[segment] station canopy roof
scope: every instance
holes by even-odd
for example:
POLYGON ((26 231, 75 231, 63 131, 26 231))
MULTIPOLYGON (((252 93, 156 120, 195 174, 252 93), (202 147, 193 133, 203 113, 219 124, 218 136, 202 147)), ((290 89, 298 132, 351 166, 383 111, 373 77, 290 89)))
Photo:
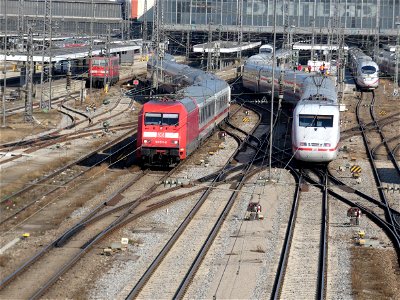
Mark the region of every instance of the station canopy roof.
MULTIPOLYGON (((48 50, 45 51, 44 62, 50 62, 48 61, 56 62, 66 60, 81 59, 89 57, 90 46, 88 46, 69 48, 63 48, 55 49, 55 48, 51 50, 51 58, 48 50)), ((116 53, 128 51, 133 51, 142 49, 140 41, 136 40, 126 41, 111 44, 110 49, 110 53, 116 53)), ((10 53, 6 53, 6 61, 27 61, 27 53, 13 53, 11 49, 10 53)), ((94 45, 92 49, 92 54, 93 56, 102 54, 106 53, 105 45, 94 45)), ((43 58, 43 50, 34 51, 33 56, 33 62, 42 62, 43 58)), ((4 61, 4 54, 0 54, 0 61, 4 61)))

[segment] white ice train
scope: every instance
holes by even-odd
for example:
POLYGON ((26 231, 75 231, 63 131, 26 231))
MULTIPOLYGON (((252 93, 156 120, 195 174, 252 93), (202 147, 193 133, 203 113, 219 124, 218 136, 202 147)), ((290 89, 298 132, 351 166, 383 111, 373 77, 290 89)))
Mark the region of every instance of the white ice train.
POLYGON ((329 162, 337 157, 338 146, 340 138, 340 122, 339 124, 340 115, 338 106, 336 89, 333 81, 327 77, 316 76, 306 78, 303 84, 303 93, 293 112, 292 131, 292 148, 295 158, 302 161, 317 162, 329 162))
POLYGON ((271 45, 267 44, 263 45, 262 45, 259 50, 259 53, 262 54, 273 53, 273 47, 271 45))
MULTIPOLYGON (((396 68, 396 53, 394 52, 389 51, 385 50, 380 50, 376 56, 375 54, 375 59, 377 63, 379 66, 381 72, 390 76, 393 77, 395 76, 396 68)), ((399 76, 400 74, 400 66, 397 71, 399 76)), ((400 78, 400 76, 397 77, 400 78)))
MULTIPOLYGON (((338 144, 340 139, 339 114, 339 109, 337 101, 337 94, 335 84, 328 76, 314 75, 290 69, 285 63, 285 59, 289 57, 286 51, 281 51, 277 50, 276 56, 279 61, 275 70, 275 96, 278 96, 279 90, 283 93, 283 100, 289 102, 296 104, 293 114, 292 133, 292 148, 295 158, 302 161, 313 162, 328 162, 337 158, 338 144)), ((271 91, 272 85, 272 62, 271 55, 264 55, 258 54, 248 59, 244 65, 243 78, 243 86, 257 93, 267 93, 271 91)))
POLYGON ((349 48, 349 59, 350 69, 355 79, 356 83, 361 90, 373 90, 377 88, 379 84, 379 68, 377 63, 373 61, 371 57, 365 54, 358 48, 349 48))

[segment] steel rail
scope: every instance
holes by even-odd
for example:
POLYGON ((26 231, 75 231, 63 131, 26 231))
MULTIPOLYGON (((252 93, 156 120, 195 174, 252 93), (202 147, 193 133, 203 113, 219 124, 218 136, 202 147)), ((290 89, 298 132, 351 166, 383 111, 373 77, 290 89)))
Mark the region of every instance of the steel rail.
MULTIPOLYGON (((41 250, 37 252, 34 256, 30 258, 19 266, 17 269, 0 282, 0 290, 2 289, 18 276, 22 274, 27 268, 35 262, 46 253, 50 250, 55 247, 58 242, 67 234, 69 233, 71 229, 69 229, 64 233, 62 234, 51 243, 41 250)), ((103 208, 111 201, 121 192, 122 192, 128 188, 141 178, 145 174, 140 174, 139 176, 134 178, 122 187, 116 192, 111 195, 107 200, 97 206, 90 212, 79 221, 76 225, 72 226, 72 229, 76 227, 80 224, 83 223, 91 218, 103 208)))
MULTIPOLYGON (((135 208, 140 204, 139 200, 148 199, 155 197, 154 193, 153 195, 144 196, 143 198, 128 204, 130 206, 124 205, 125 211, 114 221, 108 227, 92 238, 82 246, 82 250, 71 260, 66 264, 44 285, 38 290, 35 293, 30 299, 37 299, 43 295, 47 290, 50 287, 58 280, 58 278, 73 266, 90 248, 107 235, 115 230, 120 227, 128 223, 137 218, 137 215, 128 217, 135 208)), ((101 217, 99 216, 94 216, 78 225, 73 228, 59 239, 58 240, 60 247, 73 235, 80 231, 84 227, 88 224, 93 222, 101 217)), ((177 168, 175 168, 168 173, 162 178, 168 178, 173 171, 177 168)), ((174 197, 174 198, 179 199, 187 196, 185 195, 174 197)), ((173 201, 173 198, 165 201, 163 202, 167 203, 173 201)), ((106 211, 102 216, 109 215, 106 211)), ((153 212, 153 206, 149 209, 153 212)), ((159 194, 165 194, 165 190, 164 192, 159 194)))
MULTIPOLYGON (((64 274, 73 266, 78 262, 81 257, 88 252, 91 248, 105 237, 113 232, 122 226, 128 223, 142 215, 150 211, 154 211, 152 207, 145 211, 134 216, 130 216, 133 210, 137 207, 141 197, 136 201, 132 201, 128 207, 124 207, 125 211, 121 214, 110 224, 104 229, 93 237, 81 247, 81 250, 70 260, 66 263, 43 285, 29 298, 32 299, 38 299, 64 274)), ((123 188, 123 192, 130 187, 134 182, 131 181, 118 191, 120 192, 123 188)), ((154 191, 162 183, 155 183, 148 191, 154 191)), ((87 218, 85 222, 81 222, 76 225, 73 229, 78 227, 80 223, 84 223, 90 220, 95 217, 91 213, 91 218, 87 218)), ((163 179, 168 177, 176 170, 174 169, 169 172, 163 176, 163 179)), ((55 247, 61 240, 60 238, 52 243, 55 247)), ((65 239, 65 234, 60 237, 65 239)), ((71 232, 66 232, 67 234, 71 232)), ((105 214, 105 216, 109 214, 105 214)))
MULTIPOLYGON (((356 110, 356 114, 357 122, 359 123, 361 132, 362 133, 364 145, 366 149, 373 172, 375 180, 378 186, 382 186, 382 182, 381 182, 379 174, 377 170, 376 164, 371 152, 366 135, 365 130, 360 117, 360 107, 362 100, 362 96, 357 104, 356 110)), ((394 229, 393 229, 396 233, 396 243, 399 248, 400 246, 400 236, 398 231, 396 230, 395 225, 395 221, 392 214, 390 210, 390 207, 386 198, 386 196, 382 189, 378 189, 378 193, 379 193, 381 199, 385 205, 385 214, 394 229)))
MULTIPOLYGON (((362 205, 358 202, 350 200, 337 193, 331 189, 328 189, 329 194, 348 205, 352 207, 356 207, 360 208, 362 212, 376 224, 386 232, 393 243, 398 256, 398 262, 400 266, 400 245, 398 239, 397 233, 392 224, 383 219, 374 212, 368 208, 362 205)), ((308 181, 314 185, 318 186, 322 185, 318 182, 317 182, 312 178, 308 176, 304 176, 308 181)))
MULTIPOLYGON (((381 143, 377 145, 373 148, 372 149, 372 153, 374 158, 375 158, 377 154, 376 153, 377 150, 384 145, 385 145, 386 141, 388 143, 392 142, 396 140, 400 140, 400 135, 396 135, 398 136, 395 136, 386 140, 381 142, 381 143)), ((394 149, 393 149, 391 151, 394 155, 394 149)), ((381 127, 382 129, 382 126, 381 127)))
MULTIPOLYGON (((47 180, 55 176, 77 164, 83 161, 92 155, 102 151, 120 142, 133 134, 132 132, 129 132, 105 144, 98 147, 94 150, 89 153, 82 156, 76 160, 56 170, 52 173, 32 183, 8 196, 7 196, 0 201, 0 204, 4 204, 5 202, 26 192, 30 190, 35 187, 35 185, 42 183, 47 180)), ((119 149, 112 153, 113 156, 117 152, 126 147, 126 144, 123 148, 119 149)))
MULTIPOLYGON (((389 155, 390 159, 396 170, 399 176, 400 174, 400 167, 392 151, 387 143, 387 140, 381 128, 376 119, 375 112, 375 94, 376 93, 372 92, 373 99, 372 100, 370 108, 370 114, 374 124, 374 126, 377 130, 382 140, 389 155)), ((373 155, 373 151, 371 154, 373 155)))
POLYGON ((317 299, 325 299, 325 277, 327 270, 327 259, 328 237, 328 175, 326 169, 322 178, 323 186, 322 193, 323 191, 322 210, 321 239, 320 245, 322 249, 321 249, 320 253, 319 262, 318 280, 318 284, 317 299))
MULTIPOLYGON (((177 290, 173 298, 176 299, 182 299, 185 293, 206 254, 211 246, 221 227, 226 217, 233 205, 243 185, 246 181, 253 165, 254 165, 254 161, 258 158, 259 153, 261 153, 261 146, 269 143, 269 138, 270 137, 266 136, 259 148, 254 155, 250 163, 248 163, 243 173, 240 174, 240 179, 236 182, 235 191, 231 195, 226 205, 220 215, 217 222, 214 225, 206 240, 197 255, 194 261, 184 277, 177 290)), ((252 135, 261 123, 262 119, 261 114, 258 112, 260 116, 259 120, 256 125, 253 129, 248 135, 252 135)))
POLYGON ((295 178, 296 182, 296 188, 289 217, 289 220, 284 239, 281 253, 275 278, 272 291, 270 298, 276 300, 280 299, 280 293, 283 283, 285 270, 288 262, 291 240, 293 235, 298 208, 299 203, 299 199, 301 190, 300 190, 302 179, 302 175, 298 172, 291 168, 291 172, 295 178))
MULTIPOLYGON (((236 135, 228 132, 238 143, 239 145, 235 152, 231 156, 228 161, 224 166, 218 173, 218 174, 209 185, 190 212, 171 237, 157 256, 153 261, 146 271, 132 289, 127 296, 126 299, 133 299, 138 296, 141 291, 167 254, 187 227, 193 217, 198 211, 209 195, 219 180, 227 169, 231 169, 231 163, 236 155, 237 155, 245 144, 243 140, 236 135)), ((194 271, 194 263, 187 273, 190 273, 194 271)), ((227 205, 224 210, 225 211, 228 209, 230 201, 228 201, 227 205)), ((261 119, 260 117, 259 121, 250 134, 252 133, 258 125, 261 119)), ((216 229, 216 225, 214 225, 212 232, 216 229)), ((208 241, 211 237, 211 232, 207 239, 208 241)), ((184 286, 186 284, 182 282, 180 286, 184 286)), ((218 225, 222 224, 219 218, 218 225)), ((196 261, 198 257, 203 254, 198 254, 196 261)), ((235 112, 236 113, 239 111, 241 107, 235 112)), ((246 138, 249 134, 250 133, 246 133, 246 138)), ((205 249, 203 244, 202 249, 205 249)))

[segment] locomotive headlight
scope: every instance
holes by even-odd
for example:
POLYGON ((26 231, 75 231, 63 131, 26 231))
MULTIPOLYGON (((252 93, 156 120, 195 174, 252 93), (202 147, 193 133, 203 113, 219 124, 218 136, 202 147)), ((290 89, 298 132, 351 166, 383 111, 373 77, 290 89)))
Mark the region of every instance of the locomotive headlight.
POLYGON ((147 144, 151 143, 151 140, 145 139, 143 141, 144 144, 147 144))
POLYGON ((307 143, 305 142, 300 142, 300 146, 307 146, 307 143))
POLYGON ((324 147, 331 147, 331 144, 329 143, 324 143, 324 147))
POLYGON ((178 140, 172 140, 172 144, 178 145, 176 144, 178 144, 178 140))

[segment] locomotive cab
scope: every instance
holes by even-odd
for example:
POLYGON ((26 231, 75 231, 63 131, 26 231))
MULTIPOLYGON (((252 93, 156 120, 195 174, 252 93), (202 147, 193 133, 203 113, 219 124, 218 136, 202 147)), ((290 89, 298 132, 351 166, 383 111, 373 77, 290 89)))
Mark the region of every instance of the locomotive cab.
POLYGON ((177 103, 171 107, 166 105, 161 102, 149 102, 144 105, 142 112, 139 117, 139 124, 137 142, 138 147, 137 156, 141 161, 140 163, 144 165, 161 166, 173 166, 179 163, 180 160, 185 158, 186 152, 185 146, 186 136, 186 127, 183 121, 185 118, 185 112, 181 104, 177 103))

